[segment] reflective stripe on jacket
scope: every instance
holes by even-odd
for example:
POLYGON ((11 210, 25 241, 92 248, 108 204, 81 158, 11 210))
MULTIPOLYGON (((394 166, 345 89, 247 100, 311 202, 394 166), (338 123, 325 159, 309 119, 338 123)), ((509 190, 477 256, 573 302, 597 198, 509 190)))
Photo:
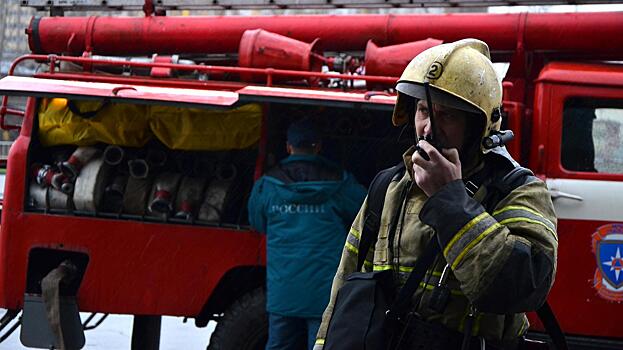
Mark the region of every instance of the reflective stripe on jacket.
MULTIPOLYGON (((426 320, 441 323, 453 330, 463 331, 470 303, 476 306, 478 312, 474 323, 473 334, 482 336, 493 345, 503 348, 512 348, 519 337, 524 334, 529 325, 524 312, 538 309, 544 302, 554 280, 557 251, 556 218, 550 196, 543 182, 533 177, 531 181, 516 188, 498 203, 490 215, 478 202, 467 195, 462 181, 458 180, 448 184, 429 199, 416 185, 407 196, 405 220, 399 224, 405 228, 397 227, 392 251, 389 251, 388 228, 392 215, 401 205, 399 201, 401 190, 411 182, 411 175, 407 172, 401 179, 391 183, 386 194, 377 243, 369 253, 363 271, 393 269, 398 275, 397 291, 405 281, 433 233, 433 226, 437 232, 443 254, 438 257, 414 296, 414 300, 421 298, 417 312, 426 320), (444 313, 439 314, 429 309, 431 293, 439 278, 446 262, 451 266, 446 284, 451 290, 451 296, 444 313)), ((332 288, 331 300, 324 314, 315 349, 321 349, 332 314, 337 293, 347 277, 355 268, 367 203, 366 199, 350 230, 332 288)), ((405 156, 407 170, 411 168, 409 152, 405 156)))

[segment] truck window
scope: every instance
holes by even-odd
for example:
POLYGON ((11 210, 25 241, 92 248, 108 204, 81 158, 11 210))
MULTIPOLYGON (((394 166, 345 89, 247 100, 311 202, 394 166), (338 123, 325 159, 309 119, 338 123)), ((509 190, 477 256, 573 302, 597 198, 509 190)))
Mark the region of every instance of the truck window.
POLYGON ((562 165, 566 170, 582 172, 594 172, 616 174, 623 174, 623 100, 591 100, 579 98, 567 99, 564 105, 561 156, 562 165))

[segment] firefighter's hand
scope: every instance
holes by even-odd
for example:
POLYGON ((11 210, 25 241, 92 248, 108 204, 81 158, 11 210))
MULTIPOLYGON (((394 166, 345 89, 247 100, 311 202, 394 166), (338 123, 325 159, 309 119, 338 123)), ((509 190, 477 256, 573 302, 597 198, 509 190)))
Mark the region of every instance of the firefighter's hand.
POLYGON ((426 195, 430 197, 447 184, 451 182, 462 178, 461 165, 458 152, 456 148, 448 149, 442 149, 442 154, 430 144, 422 140, 417 144, 429 155, 430 160, 425 160, 417 151, 412 156, 414 176, 416 183, 425 193, 426 195))

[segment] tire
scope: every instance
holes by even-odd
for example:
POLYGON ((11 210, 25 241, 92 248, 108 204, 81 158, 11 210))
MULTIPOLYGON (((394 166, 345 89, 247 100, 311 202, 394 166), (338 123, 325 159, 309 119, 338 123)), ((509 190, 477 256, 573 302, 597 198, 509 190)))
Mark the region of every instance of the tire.
POLYGON ((218 322, 216 328, 211 337, 207 350, 264 350, 268 337, 268 319, 266 311, 266 294, 264 288, 258 288, 244 295, 233 303, 226 311, 223 316, 218 322))

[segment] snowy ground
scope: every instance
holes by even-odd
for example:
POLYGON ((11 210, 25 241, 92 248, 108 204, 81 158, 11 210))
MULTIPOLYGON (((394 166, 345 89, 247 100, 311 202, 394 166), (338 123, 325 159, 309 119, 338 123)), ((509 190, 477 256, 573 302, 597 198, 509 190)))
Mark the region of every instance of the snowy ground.
MULTIPOLYGON (((210 335, 214 329, 215 323, 211 321, 206 328, 197 328, 194 324, 194 320, 190 319, 185 324, 182 317, 163 317, 162 321, 160 350, 194 350, 205 349, 208 343, 210 335)), ((110 315, 98 328, 85 332, 86 340, 86 344, 83 349, 107 350, 130 349, 132 322, 132 317, 124 315, 110 315)), ((22 346, 19 339, 19 328, 4 342, 0 344, 0 350, 12 350, 29 349, 22 346)), ((90 315, 83 312, 82 319, 84 320, 90 315)), ((5 310, 0 308, 0 315, 4 314, 5 310)))

